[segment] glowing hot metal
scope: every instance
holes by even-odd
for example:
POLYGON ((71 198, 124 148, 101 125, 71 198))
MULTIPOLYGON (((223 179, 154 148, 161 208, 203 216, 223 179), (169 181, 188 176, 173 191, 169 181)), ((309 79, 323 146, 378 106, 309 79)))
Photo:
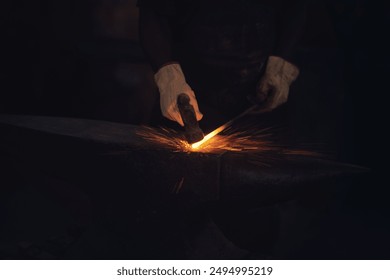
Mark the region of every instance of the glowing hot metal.
POLYGON ((191 145, 192 149, 197 149, 203 144, 221 132, 227 127, 226 124, 219 127, 205 136, 201 141, 194 143, 191 145))
POLYGON ((255 110, 259 108, 259 106, 258 105, 254 105, 239 115, 229 121, 223 125, 219 127, 205 136, 204 139, 191 145, 192 149, 196 150, 197 149, 203 144, 221 132, 228 127, 235 121, 240 118, 255 110))

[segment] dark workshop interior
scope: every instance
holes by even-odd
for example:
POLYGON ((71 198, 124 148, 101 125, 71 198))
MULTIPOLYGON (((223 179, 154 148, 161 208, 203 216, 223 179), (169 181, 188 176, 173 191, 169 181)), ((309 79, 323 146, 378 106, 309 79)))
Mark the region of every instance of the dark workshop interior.
MULTIPOLYGON (((176 151, 146 141, 139 132, 147 126, 157 129, 163 124, 172 135, 172 143, 184 129, 161 116, 153 69, 139 35, 139 8, 136 0, 66 0, 48 1, 4 0, 2 9, 1 64, 3 69, 0 98, 0 259, 310 259, 390 259, 390 219, 389 194, 384 136, 387 125, 382 124, 387 86, 390 63, 387 39, 390 16, 389 3, 365 0, 309 0, 306 5, 304 26, 290 59, 300 70, 299 78, 291 85, 287 103, 268 113, 246 116, 235 123, 235 129, 255 127, 259 130, 271 127, 267 140, 271 148, 258 152, 227 151, 219 153, 176 151)), ((198 125, 207 133, 236 116, 249 105, 232 102, 234 109, 221 102, 217 107, 203 105, 202 88, 193 87, 199 94, 199 106, 204 115, 198 125)), ((253 0, 215 0, 218 5, 232 5, 238 10, 253 0)), ((219 75, 212 68, 201 86, 208 87, 219 75)), ((207 0, 202 9, 216 9, 207 0)), ((218 22, 220 6, 212 16, 218 22)), ((164 141, 171 142, 171 137, 164 134, 164 141)))

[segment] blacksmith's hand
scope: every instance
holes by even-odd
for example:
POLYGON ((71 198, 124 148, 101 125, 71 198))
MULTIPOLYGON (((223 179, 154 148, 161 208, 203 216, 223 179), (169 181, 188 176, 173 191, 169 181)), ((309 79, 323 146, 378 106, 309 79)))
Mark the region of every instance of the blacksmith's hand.
POLYGON ((260 80, 257 85, 255 98, 251 100, 260 105, 258 110, 254 111, 255 114, 268 112, 273 110, 287 101, 290 87, 291 83, 298 77, 299 73, 299 69, 294 65, 279 57, 275 56, 270 56, 267 63, 266 69, 264 74, 260 80))
POLYGON ((180 64, 176 63, 172 63, 164 66, 160 68, 157 72, 154 77, 160 93, 160 104, 162 115, 167 118, 178 123, 182 126, 184 126, 177 104, 177 99, 179 94, 184 93, 188 95, 190 99, 190 103, 194 108, 195 113, 198 121, 202 119, 203 115, 199 110, 198 104, 194 92, 191 88, 186 82, 185 77, 182 71, 180 64))

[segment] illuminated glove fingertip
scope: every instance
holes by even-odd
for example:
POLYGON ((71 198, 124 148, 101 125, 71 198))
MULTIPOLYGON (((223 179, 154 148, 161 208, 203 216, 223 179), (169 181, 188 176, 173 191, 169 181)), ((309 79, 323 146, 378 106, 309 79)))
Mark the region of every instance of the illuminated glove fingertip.
POLYGON ((203 118, 203 114, 202 113, 198 111, 196 114, 197 121, 199 121, 203 118))

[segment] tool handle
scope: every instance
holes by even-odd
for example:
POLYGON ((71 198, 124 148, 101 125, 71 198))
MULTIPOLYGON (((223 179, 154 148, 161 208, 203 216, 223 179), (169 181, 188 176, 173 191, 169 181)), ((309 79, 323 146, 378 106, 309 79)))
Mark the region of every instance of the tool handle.
POLYGON ((184 93, 180 93, 178 97, 177 102, 178 108, 184 124, 184 128, 189 127, 195 126, 198 124, 196 118, 195 112, 193 107, 190 103, 190 99, 188 95, 184 93))
POLYGON ((177 103, 179 111, 183 121, 185 130, 186 132, 186 136, 189 142, 195 142, 199 141, 203 139, 203 133, 199 127, 198 120, 197 122, 195 111, 193 107, 190 103, 190 99, 188 95, 184 93, 180 93, 177 99, 177 103))
POLYGON ((189 96, 185 93, 180 93, 178 96, 177 100, 177 104, 180 106, 186 106, 190 105, 191 107, 190 103, 190 99, 189 96))

